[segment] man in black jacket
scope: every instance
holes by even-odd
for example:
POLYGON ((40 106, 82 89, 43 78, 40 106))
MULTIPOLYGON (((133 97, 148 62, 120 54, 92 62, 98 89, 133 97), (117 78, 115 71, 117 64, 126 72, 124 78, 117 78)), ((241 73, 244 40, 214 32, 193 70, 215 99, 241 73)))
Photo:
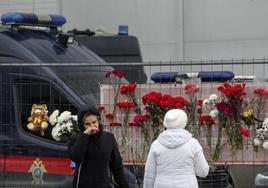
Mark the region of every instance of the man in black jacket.
POLYGON ((100 113, 94 108, 86 108, 79 111, 78 118, 78 124, 81 132, 70 138, 68 145, 68 150, 72 161, 76 162, 77 166, 76 164, 74 179, 74 188, 113 188, 113 187, 110 175, 110 170, 113 174, 116 182, 119 188, 127 188, 129 187, 123 172, 123 168, 122 159, 120 155, 116 141, 113 134, 105 131, 100 123, 100 113))

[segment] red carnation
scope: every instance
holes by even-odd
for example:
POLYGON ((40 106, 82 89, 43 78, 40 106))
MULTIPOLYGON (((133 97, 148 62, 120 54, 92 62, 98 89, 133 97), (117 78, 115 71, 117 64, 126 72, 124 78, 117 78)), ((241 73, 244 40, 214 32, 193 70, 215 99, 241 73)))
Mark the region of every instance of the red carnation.
POLYGON ((119 108, 132 108, 136 105, 132 102, 118 102, 117 105, 119 108))
POLYGON ((119 126, 123 125, 119 122, 114 121, 110 123, 110 126, 119 126))
POLYGON ((135 83, 129 83, 131 84, 121 86, 120 89, 120 93, 123 95, 129 93, 134 92, 137 86, 135 83))
POLYGON ((105 117, 108 119, 113 119, 114 115, 113 117, 113 114, 109 113, 104 115, 106 116, 105 117))
POLYGON ((213 118, 209 115, 204 115, 200 117, 199 116, 198 122, 199 120, 200 124, 210 126, 214 124, 215 124, 215 122, 213 118))
POLYGON ((243 135, 247 137, 251 135, 251 132, 247 129, 241 127, 239 130, 241 135, 243 135))
POLYGON ((121 78, 125 76, 125 73, 121 71, 113 69, 112 71, 112 75, 113 74, 117 77, 121 78))
POLYGON ((101 105, 96 107, 99 112, 100 110, 100 112, 106 109, 105 108, 105 107, 101 105))
POLYGON ((198 85, 191 83, 187 84, 186 84, 184 88, 186 94, 188 94, 195 93, 199 91, 198 85))
POLYGON ((140 123, 129 122, 129 126, 134 127, 139 127, 140 125, 140 123))

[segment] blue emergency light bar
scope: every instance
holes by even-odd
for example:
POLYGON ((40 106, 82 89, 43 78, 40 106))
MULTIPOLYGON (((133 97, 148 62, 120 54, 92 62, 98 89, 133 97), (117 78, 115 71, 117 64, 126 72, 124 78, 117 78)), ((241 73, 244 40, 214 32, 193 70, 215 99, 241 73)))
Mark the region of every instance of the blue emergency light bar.
POLYGON ((61 26, 66 23, 66 18, 60 15, 38 15, 31 13, 10 12, 9 12, 7 12, 1 16, 1 20, 3 25, 34 25, 57 26, 61 26))
MULTIPOLYGON (((232 80, 235 76, 233 72, 229 71, 200 71, 197 75, 197 77, 201 79, 201 81, 206 82, 212 82, 214 81, 223 82, 232 80)), ((157 83, 158 83, 179 82, 184 79, 187 79, 191 77, 186 74, 178 74, 178 72, 156 72, 158 73, 154 73, 151 77, 151 81, 152 80, 157 83)))

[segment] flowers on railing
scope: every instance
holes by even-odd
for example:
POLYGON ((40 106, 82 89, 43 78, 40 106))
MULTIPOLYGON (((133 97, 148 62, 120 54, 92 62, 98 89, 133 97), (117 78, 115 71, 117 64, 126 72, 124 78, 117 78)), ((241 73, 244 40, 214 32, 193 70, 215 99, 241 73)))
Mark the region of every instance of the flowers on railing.
MULTIPOLYGON (((268 96, 268 90, 266 90, 263 88, 258 88, 253 91, 254 95, 254 117, 259 120, 263 120, 264 118, 264 109, 267 102, 268 96)), ((261 121, 257 122, 257 128, 261 127, 262 126, 260 122, 261 121)))
POLYGON ((225 121, 221 122, 219 122, 219 126, 222 126, 226 131, 231 149, 233 153, 238 149, 242 149, 243 145, 243 141, 242 136, 240 133, 241 121, 241 114, 245 99, 246 92, 245 91, 245 85, 244 83, 231 85, 231 84, 227 82, 222 85, 218 87, 218 89, 223 95, 221 102, 216 104, 217 110, 218 110, 220 115, 224 116, 225 121))
POLYGON ((164 94, 157 92, 153 91, 149 93, 142 96, 142 101, 145 106, 146 113, 149 115, 150 126, 152 127, 153 131, 153 140, 155 140, 159 134, 163 119, 165 114, 169 109, 178 108, 183 108, 186 106, 187 102, 183 97, 177 96, 174 97, 170 95, 164 94))
MULTIPOLYGON (((199 133, 199 126, 197 122, 197 114, 202 114, 202 108, 198 108, 198 112, 197 113, 198 98, 197 100, 198 96, 197 95, 199 91, 199 86, 196 82, 196 80, 192 80, 190 79, 185 83, 183 88, 184 88, 185 95, 188 97, 188 101, 189 101, 187 106, 186 111, 188 115, 188 120, 186 129, 187 129, 192 132, 195 137, 197 137, 199 133)), ((200 103, 199 106, 201 105, 200 103)))
MULTIPOLYGON (((118 130, 122 131, 120 137, 122 140, 121 146, 125 147, 127 140, 123 138, 127 135, 127 130, 134 131, 134 135, 142 134, 142 140, 148 145, 157 138, 160 132, 163 128, 162 123, 165 114, 169 109, 180 108, 186 111, 188 115, 187 129, 192 133, 194 137, 203 139, 204 134, 207 138, 207 145, 211 154, 211 159, 215 161, 219 159, 222 146, 229 145, 233 156, 237 150, 243 149, 244 144, 250 144, 251 138, 255 133, 256 119, 262 120, 265 112, 265 104, 268 98, 268 91, 262 88, 258 88, 254 90, 253 95, 247 95, 246 90, 246 85, 243 83, 231 83, 227 82, 219 85, 215 91, 213 86, 213 94, 203 99, 198 99, 199 95, 209 94, 203 91, 199 93, 200 88, 196 81, 189 80, 183 83, 183 88, 182 96, 173 96, 159 91, 163 90, 150 91, 146 93, 142 90, 136 91, 138 86, 134 83, 124 85, 120 85, 118 96, 115 91, 114 97, 118 99, 112 108, 117 110, 115 111, 121 115, 114 113, 104 113, 104 116, 111 127, 118 127, 118 130), (212 139, 216 138, 216 142, 212 144, 212 139), (138 98, 138 94, 141 94, 138 98)), ((263 141, 264 134, 258 131, 257 141, 263 141)), ((163 91, 168 92, 164 88, 163 91)), ((267 137, 268 140, 268 132, 267 137)))
POLYGON ((127 128, 129 120, 129 116, 131 108, 132 108, 136 105, 132 102, 126 101, 122 102, 119 102, 116 104, 120 109, 124 115, 123 118, 121 131, 122 141, 121 143, 122 147, 122 151, 120 152, 124 152, 125 147, 127 139, 127 128))
POLYGON ((210 146, 211 148, 211 141, 212 129, 212 125, 216 124, 215 123, 214 119, 209 115, 204 115, 200 117, 199 118, 198 120, 200 125, 204 127, 206 131, 206 135, 209 148, 210 146))
POLYGON ((130 122, 129 122, 131 109, 135 109, 134 110, 136 113, 141 114, 141 111, 136 98, 135 93, 134 93, 137 85, 135 83, 133 84, 122 85, 120 79, 124 77, 126 73, 116 70, 111 70, 113 71, 107 73, 106 76, 110 78, 112 74, 113 75, 118 78, 119 78, 118 82, 114 83, 111 84, 113 88, 114 94, 113 106, 112 113, 97 107, 98 111, 102 111, 103 117, 104 117, 108 120, 110 128, 111 127, 120 127, 120 133, 121 131, 120 139, 121 137, 120 149, 121 153, 124 153, 127 141, 127 130, 128 126, 133 126, 137 125, 130 122), (121 96, 126 96, 126 100, 122 101, 118 101, 119 99, 119 94, 123 95, 121 96), (120 115, 117 114, 117 111, 120 110, 120 115))
POLYGON ((233 86, 229 83, 225 83, 218 87, 218 91, 220 91, 222 95, 220 99, 216 94, 210 95, 208 99, 204 99, 203 103, 205 108, 209 113, 211 118, 217 119, 218 127, 217 136, 217 140, 215 148, 211 158, 214 160, 218 160, 221 146, 222 132, 224 128, 227 134, 229 143, 233 154, 238 148, 239 150, 242 146, 242 137, 240 133, 240 112, 243 100, 244 93, 244 85, 238 85, 233 86))
MULTIPOLYGON (((114 104, 116 104, 117 104, 118 99, 119 95, 119 92, 121 84, 121 77, 122 79, 125 75, 125 73, 121 71, 114 69, 111 71, 106 73, 106 77, 112 78, 110 77, 114 76, 115 80, 115 83, 111 83, 112 87, 113 87, 114 95, 114 104)), ((112 112, 113 116, 115 116, 116 110, 116 105, 114 105, 113 111, 112 112)))

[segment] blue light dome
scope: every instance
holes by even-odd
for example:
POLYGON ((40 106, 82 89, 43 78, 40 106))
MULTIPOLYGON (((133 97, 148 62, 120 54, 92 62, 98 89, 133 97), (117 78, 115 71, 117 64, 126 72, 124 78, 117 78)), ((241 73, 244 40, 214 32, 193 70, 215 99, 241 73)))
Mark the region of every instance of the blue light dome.
POLYGON ((66 19, 64 16, 58 15, 39 15, 31 13, 10 12, 9 12, 6 13, 1 16, 1 18, 2 24, 7 25, 37 25, 56 26, 61 26, 66 23, 66 19))

